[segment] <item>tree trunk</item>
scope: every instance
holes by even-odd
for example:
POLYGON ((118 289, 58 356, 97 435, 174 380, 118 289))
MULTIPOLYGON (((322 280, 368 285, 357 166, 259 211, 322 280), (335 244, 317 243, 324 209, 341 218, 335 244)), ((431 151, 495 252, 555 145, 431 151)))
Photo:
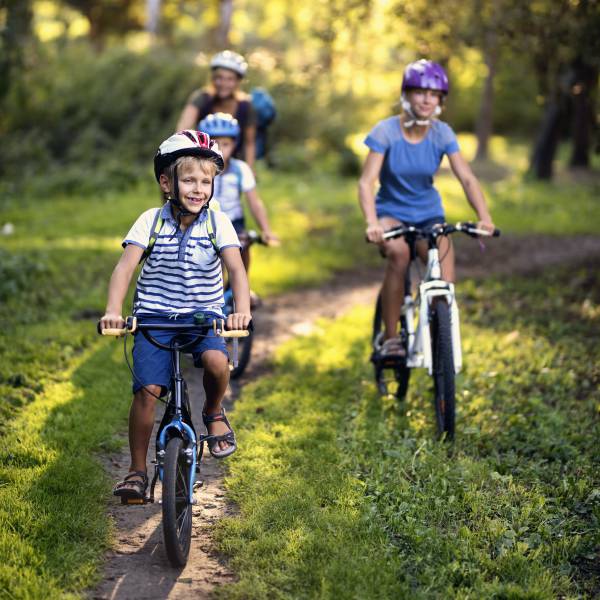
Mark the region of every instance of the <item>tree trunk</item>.
POLYGON ((6 13, 4 26, 0 31, 0 101, 4 98, 10 88, 13 71, 19 68, 22 62, 23 49, 31 33, 32 12, 29 0, 7 0, 4 4, 6 13))
POLYGON ((161 7, 161 0, 146 0, 146 23, 145 27, 147 32, 154 36, 157 34, 158 29, 160 21, 161 7))
POLYGON ((591 142, 591 133, 595 125, 595 120, 593 96, 598 80, 598 70, 579 61, 574 67, 574 84, 571 89, 571 98, 573 114, 572 123, 572 137, 573 145, 570 166, 576 168, 588 168, 591 142))
POLYGON ((553 172, 553 162, 564 121, 565 112, 558 97, 548 102, 538 137, 535 145, 530 167, 530 169, 537 179, 543 179, 548 180, 552 178, 553 172))
POLYGON ((484 160, 488 158, 488 147, 493 127, 494 78, 495 78, 497 63, 497 53, 496 35, 494 30, 490 29, 486 35, 486 42, 484 52, 484 58, 487 68, 487 74, 484 85, 481 100, 480 109, 476 125, 477 148, 475 160, 484 160))
POLYGON ((221 49, 225 49, 229 47, 230 43, 230 37, 229 39, 233 10, 233 0, 220 0, 219 10, 220 20, 217 32, 217 38, 216 42, 218 47, 221 49))

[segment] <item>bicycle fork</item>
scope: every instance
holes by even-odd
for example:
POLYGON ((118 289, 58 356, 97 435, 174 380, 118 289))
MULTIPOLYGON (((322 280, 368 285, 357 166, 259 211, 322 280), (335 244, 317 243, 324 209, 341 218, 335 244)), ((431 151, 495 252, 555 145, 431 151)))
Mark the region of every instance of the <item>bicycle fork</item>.
POLYGON ((430 330, 430 313, 435 297, 445 297, 450 309, 452 345, 455 373, 461 372, 462 364, 462 357, 459 316, 459 312, 454 293, 454 285, 440 280, 433 280, 419 284, 419 318, 417 327, 415 331, 415 302, 411 295, 407 295, 403 304, 402 313, 405 318, 408 340, 408 347, 407 366, 411 368, 422 367, 428 369, 428 374, 432 375, 433 368, 431 335, 430 330))

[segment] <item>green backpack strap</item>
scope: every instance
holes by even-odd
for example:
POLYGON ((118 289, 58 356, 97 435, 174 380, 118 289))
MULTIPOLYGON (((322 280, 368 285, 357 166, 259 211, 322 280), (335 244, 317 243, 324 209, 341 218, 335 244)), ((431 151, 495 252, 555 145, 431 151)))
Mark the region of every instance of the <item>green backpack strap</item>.
POLYGON ((152 251, 161 229, 164 222, 164 219, 161 217, 162 209, 158 208, 152 224, 151 231, 148 244, 144 251, 140 260, 140 264, 144 262, 150 255, 152 251))
POLYGON ((209 208, 208 207, 207 230, 209 239, 219 257, 221 253, 216 239, 216 226, 215 211, 209 208))

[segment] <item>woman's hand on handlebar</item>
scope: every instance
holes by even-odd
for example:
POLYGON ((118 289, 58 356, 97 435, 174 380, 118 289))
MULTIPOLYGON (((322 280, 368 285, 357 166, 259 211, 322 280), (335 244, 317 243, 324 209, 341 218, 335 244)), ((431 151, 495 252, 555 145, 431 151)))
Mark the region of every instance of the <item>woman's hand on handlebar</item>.
POLYGON ((481 230, 486 231, 491 235, 493 234, 495 230, 495 226, 493 222, 492 222, 490 218, 489 220, 481 220, 477 222, 477 229, 481 230))
POLYGON ((273 246, 275 247, 280 246, 281 242, 278 236, 272 232, 268 230, 262 230, 261 236, 263 240, 267 246, 273 246))
POLYGON ((382 244, 383 240, 383 236, 384 230, 380 223, 374 223, 368 224, 365 232, 367 240, 372 243, 382 244))
POLYGON ((100 320, 99 325, 99 330, 112 329, 123 329, 125 326, 125 321, 121 315, 116 313, 107 312, 100 320))
POLYGON ((232 313, 227 317, 226 328, 229 330, 242 330, 247 329, 249 325, 252 320, 251 314, 247 313, 232 313))

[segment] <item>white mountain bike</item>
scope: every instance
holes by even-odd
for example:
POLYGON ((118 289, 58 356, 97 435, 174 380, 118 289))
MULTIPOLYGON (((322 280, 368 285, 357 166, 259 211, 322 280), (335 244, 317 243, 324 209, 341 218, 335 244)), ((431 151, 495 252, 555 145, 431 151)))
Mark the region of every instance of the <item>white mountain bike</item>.
POLYGON ((403 399, 407 393, 411 368, 425 368, 432 377, 434 385, 434 402, 438 435, 449 440, 453 439, 455 427, 455 376, 462 368, 462 357, 458 309, 453 284, 442 280, 439 253, 437 244, 438 238, 460 232, 472 237, 501 235, 498 229, 491 234, 479 228, 473 223, 457 223, 456 225, 442 224, 423 229, 402 225, 384 232, 384 239, 405 238, 410 250, 410 262, 405 275, 405 295, 400 317, 400 334, 404 355, 381 355, 384 333, 381 298, 381 292, 378 297, 374 316, 371 360, 374 365, 377 388, 382 395, 387 395, 389 379, 385 372, 392 370, 397 383, 396 398, 403 399), (417 259, 416 244, 421 239, 428 241, 428 249, 426 273, 413 295, 411 282, 411 265, 417 259))

